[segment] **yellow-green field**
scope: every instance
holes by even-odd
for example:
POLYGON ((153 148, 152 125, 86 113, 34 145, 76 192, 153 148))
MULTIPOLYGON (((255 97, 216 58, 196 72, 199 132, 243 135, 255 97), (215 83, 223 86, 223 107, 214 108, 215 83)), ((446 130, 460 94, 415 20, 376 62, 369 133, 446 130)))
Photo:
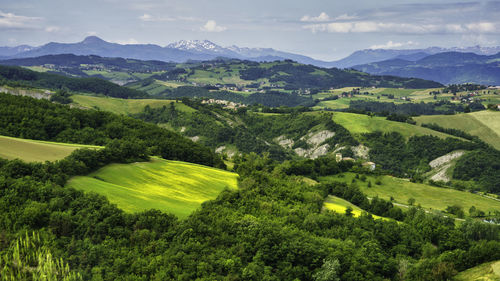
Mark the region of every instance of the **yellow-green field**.
POLYGON ((371 117, 367 115, 341 112, 335 112, 333 115, 333 121, 343 126, 352 133, 357 134, 368 133, 378 131, 387 132, 391 132, 395 131, 401 133, 403 136, 408 137, 416 135, 434 135, 443 138, 452 136, 422 127, 400 122, 390 121, 383 117, 376 117, 378 116, 371 117))
MULTIPOLYGON (((466 214, 471 206, 475 206, 478 209, 486 212, 486 213, 500 210, 500 201, 481 196, 477 194, 446 188, 441 188, 419 183, 413 183, 408 180, 387 176, 373 177, 375 176, 366 176, 367 180, 363 182, 359 180, 356 181, 362 192, 369 197, 373 197, 377 196, 388 201, 393 196, 395 203, 407 205, 409 198, 414 198, 416 205, 420 204, 424 208, 430 210, 437 210, 444 211, 448 206, 455 205, 462 206, 466 214), (378 178, 381 182, 380 186, 375 183, 378 178), (371 182, 372 187, 368 187, 368 181, 371 182)), ((350 184, 355 176, 355 173, 344 173, 339 175, 324 177, 319 181, 334 180, 348 183, 350 184)))
POLYGON ((452 279, 458 281, 500 281, 500 261, 485 263, 465 271, 461 272, 452 279))
MULTIPOLYGON (((365 213, 369 213, 364 210, 353 204, 341 198, 331 195, 329 195, 325 201, 324 204, 324 208, 325 208, 329 210, 334 211, 340 214, 345 214, 347 206, 352 208, 352 215, 355 217, 360 217, 363 212, 365 213)), ((379 219, 390 220, 390 219, 371 214, 374 219, 379 219)))
POLYGON ((99 148, 98 146, 94 146, 74 144, 69 144, 52 142, 32 140, 16 138, 4 136, 0 136, 0 157, 11 160, 17 158, 29 162, 36 162, 53 161, 63 159, 77 149, 82 148, 99 148))
POLYGON ((137 212, 149 209, 156 209, 174 214, 181 218, 185 218, 200 206, 203 202, 216 198, 220 192, 226 188, 233 189, 237 188, 237 174, 223 170, 185 162, 171 161, 156 158, 149 162, 139 162, 131 164, 112 164, 86 176, 74 177, 68 181, 67 186, 81 190, 95 192, 105 196, 113 203, 127 212, 137 212))
POLYGON ((444 115, 422 116, 414 118, 417 122, 417 124, 428 123, 435 123, 441 127, 458 129, 479 137, 484 141, 490 144, 500 150, 500 112, 496 111, 485 110, 471 113, 451 115, 444 115))
POLYGON ((142 111, 147 104, 152 108, 159 108, 163 106, 169 106, 173 101, 177 110, 187 112, 192 112, 196 110, 183 104, 179 102, 175 103, 176 102, 171 100, 149 99, 125 99, 106 97, 101 97, 82 95, 73 95, 71 97, 74 103, 80 106, 87 108, 93 108, 118 114, 123 114, 125 115, 138 113, 142 111))

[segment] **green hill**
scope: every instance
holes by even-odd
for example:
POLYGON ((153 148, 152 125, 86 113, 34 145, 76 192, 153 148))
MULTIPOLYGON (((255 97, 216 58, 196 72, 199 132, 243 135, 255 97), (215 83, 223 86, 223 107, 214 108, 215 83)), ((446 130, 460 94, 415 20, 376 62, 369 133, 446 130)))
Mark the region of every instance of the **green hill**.
POLYGON ((341 112, 335 112, 333 115, 333 121, 340 125, 341 125, 354 134, 370 133, 375 131, 390 132, 395 131, 401 133, 404 137, 427 135, 437 136, 441 138, 452 137, 449 135, 406 123, 390 121, 383 117, 371 117, 367 115, 341 112))
POLYGON ((144 110, 145 106, 149 106, 152 108, 158 108, 169 105, 173 102, 177 110, 185 112, 193 112, 195 110, 181 103, 175 103, 175 101, 170 100, 148 99, 125 99, 106 97, 100 97, 84 95, 72 95, 71 97, 74 103, 81 107, 97 109, 114 113, 127 115, 132 114, 136 114, 144 110))
POLYGON ((86 176, 78 176, 71 179, 66 185, 76 189, 95 192, 105 196, 114 204, 128 212, 137 212, 149 209, 156 209, 172 213, 182 218, 186 217, 201 205, 204 201, 215 199, 221 191, 227 188, 233 189, 237 188, 237 174, 222 170, 184 162, 155 159, 150 162, 141 162, 130 164, 112 164, 86 176))
MULTIPOLYGON (((478 209, 487 213, 500 210, 500 201, 484 197, 477 194, 456 190, 449 188, 441 188, 419 183, 413 183, 404 179, 387 176, 382 176, 378 177, 372 176, 366 176, 367 178, 365 182, 358 180, 356 181, 363 193, 370 197, 377 196, 382 199, 389 200, 393 196, 394 202, 403 205, 407 205, 410 198, 414 198, 416 205, 420 204, 424 208, 430 210, 437 210, 444 211, 448 206, 457 205, 461 206, 467 215, 470 207, 474 206, 478 209), (380 185, 374 184, 380 179, 380 185), (371 182, 371 187, 368 187, 368 182, 371 182)), ((340 175, 325 177, 321 178, 321 181, 330 180, 342 181, 350 184, 355 176, 355 173, 345 173, 340 175)))
POLYGON ((4 136, 0 136, 0 158, 11 159, 20 159, 29 162, 39 162, 59 160, 64 158, 69 155, 75 150, 81 148, 99 148, 99 146, 72 144, 42 141, 23 139, 4 136))
MULTIPOLYGON (((353 204, 341 198, 331 195, 329 195, 325 201, 324 204, 324 208, 342 214, 344 214, 346 211, 347 206, 352 208, 352 215, 355 217, 360 217, 363 212, 367 213, 369 213, 364 210, 353 204)), ((374 219, 379 219, 390 220, 390 219, 371 214, 372 215, 374 219)))
POLYGON ((414 118, 417 122, 417 124, 428 123, 434 123, 442 127, 449 128, 458 129, 475 136, 477 136, 486 142, 498 149, 500 149, 500 112, 487 110, 489 111, 480 111, 466 114, 448 115, 421 116, 414 118))
POLYGON ((467 270, 461 272, 452 279, 458 281, 500 281, 500 261, 493 261, 495 262, 490 262, 482 264, 467 270))

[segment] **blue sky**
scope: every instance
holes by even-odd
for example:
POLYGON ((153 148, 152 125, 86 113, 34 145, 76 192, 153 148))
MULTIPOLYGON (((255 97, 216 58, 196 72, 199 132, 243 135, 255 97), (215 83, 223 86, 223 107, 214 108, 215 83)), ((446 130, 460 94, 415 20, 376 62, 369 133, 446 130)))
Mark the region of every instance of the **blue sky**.
POLYGON ((108 41, 123 43, 150 43, 164 46, 177 40, 207 39, 223 46, 236 45, 242 47, 268 47, 302 54, 325 60, 332 60, 342 58, 359 49, 376 48, 423 48, 431 46, 450 47, 463 47, 475 45, 495 46, 500 44, 500 1, 485 1, 461 2, 453 1, 361 0, 342 1, 316 0, 301 1, 293 0, 255 0, 251 1, 229 0, 147 0, 143 1, 121 0, 88 0, 84 1, 64 0, 0 0, 0 45, 12 46, 21 44, 40 45, 51 41, 62 42, 77 42, 89 35, 96 35, 108 41))

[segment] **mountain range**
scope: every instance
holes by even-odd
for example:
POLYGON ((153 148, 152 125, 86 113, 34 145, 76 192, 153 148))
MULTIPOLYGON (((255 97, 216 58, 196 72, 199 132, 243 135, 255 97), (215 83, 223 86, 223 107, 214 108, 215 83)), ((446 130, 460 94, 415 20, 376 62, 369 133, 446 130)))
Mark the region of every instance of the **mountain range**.
POLYGON ((423 57, 414 61, 407 59, 397 58, 366 64, 354 66, 351 68, 376 75, 396 75, 402 77, 408 77, 426 79, 436 81, 445 84, 475 83, 486 85, 500 85, 500 52, 494 55, 480 55, 473 53, 449 52, 445 52, 423 57))
POLYGON ((256 61, 269 61, 290 59, 301 63, 330 68, 331 67, 344 68, 392 59, 399 59, 415 61, 434 54, 452 51, 457 52, 470 52, 481 55, 491 55, 500 52, 500 47, 483 47, 477 46, 465 48, 453 48, 449 49, 434 47, 423 49, 396 50, 390 49, 369 49, 357 51, 345 58, 335 61, 327 61, 317 60, 307 56, 277 50, 270 48, 248 48, 235 46, 223 47, 207 40, 183 40, 168 45, 164 47, 152 44, 118 44, 105 41, 95 36, 90 36, 78 43, 59 43, 53 42, 37 47, 23 45, 15 47, 0 47, 0 59, 37 57, 45 55, 65 54, 86 55, 97 55, 103 57, 119 57, 146 60, 157 60, 169 62, 185 62, 191 60, 209 60, 222 57, 256 61))

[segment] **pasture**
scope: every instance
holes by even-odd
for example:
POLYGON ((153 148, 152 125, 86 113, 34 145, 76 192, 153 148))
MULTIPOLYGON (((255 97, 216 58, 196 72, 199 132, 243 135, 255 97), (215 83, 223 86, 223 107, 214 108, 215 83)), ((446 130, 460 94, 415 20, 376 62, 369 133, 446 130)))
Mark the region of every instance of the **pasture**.
POLYGON ((491 262, 485 263, 461 272, 454 277, 453 280, 458 281, 500 281, 500 261, 491 262))
POLYGON ((110 202, 115 204, 120 208, 128 212, 138 212, 150 209, 156 209, 166 212, 172 213, 181 218, 185 218, 200 206, 204 201, 215 199, 223 189, 237 189, 237 174, 223 170, 185 162, 164 160, 155 157, 151 162, 140 162, 129 164, 112 164, 104 167, 86 176, 80 176, 74 177, 68 181, 67 186, 88 192, 94 192, 106 196, 110 202))
MULTIPOLYGON (((419 183, 413 183, 408 180, 389 176, 379 176, 379 177, 367 175, 366 181, 356 180, 356 184, 360 187, 361 191, 369 197, 373 197, 377 196, 388 201, 391 197, 395 198, 393 202, 398 204, 407 205, 410 198, 415 198, 415 205, 419 205, 428 210, 435 210, 444 211, 448 206, 457 205, 461 206, 466 214, 471 206, 475 206, 478 209, 486 213, 500 210, 500 201, 484 197, 480 195, 448 188, 441 188, 419 183), (380 180, 380 185, 375 184, 377 180, 380 180), (371 187, 368 187, 368 182, 371 182, 371 187)), ((355 177, 355 173, 344 173, 342 174, 320 178, 320 181, 332 180, 344 182, 350 184, 355 177)))
MULTIPOLYGON (((365 213, 369 213, 364 210, 353 204, 341 198, 331 195, 329 195, 326 199, 324 203, 324 208, 328 210, 334 211, 340 214, 345 214, 346 212, 346 208, 351 206, 352 210, 352 215, 355 217, 360 217, 363 212, 365 213)), ((371 214, 374 219, 377 219, 390 220, 390 219, 372 214, 371 214)))
POLYGON ((19 159, 28 162, 40 162, 60 160, 71 154, 74 150, 82 148, 99 148, 98 146, 71 144, 42 141, 23 139, 4 136, 0 136, 0 158, 10 159, 8 160, 19 159))

